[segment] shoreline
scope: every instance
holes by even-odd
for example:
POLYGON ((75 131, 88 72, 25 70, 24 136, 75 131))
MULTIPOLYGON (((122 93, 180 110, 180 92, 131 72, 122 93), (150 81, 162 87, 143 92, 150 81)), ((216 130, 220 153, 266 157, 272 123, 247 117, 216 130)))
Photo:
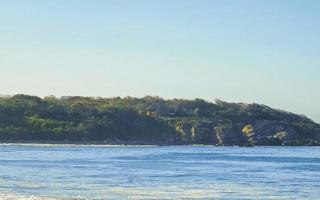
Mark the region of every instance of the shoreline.
POLYGON ((171 144, 164 142, 139 141, 124 141, 116 140, 94 141, 57 141, 37 140, 31 141, 19 140, 13 141, 7 140, 9 141, 0 141, 0 145, 73 145, 90 146, 94 145, 95 146, 159 146, 157 147, 166 146, 201 146, 222 147, 264 147, 268 146, 273 147, 305 147, 320 146, 320 145, 256 145, 252 146, 238 145, 225 145, 203 144, 175 144, 171 143, 171 144))
POLYGON ((105 145, 124 146, 132 146, 136 145, 151 146, 181 146, 178 144, 171 144, 164 142, 141 141, 126 141, 114 140, 94 141, 60 141, 40 140, 34 140, 30 141, 22 140, 17 140, 13 141, 7 140, 0 140, 0 145, 3 144, 42 144, 47 145, 45 144, 52 145, 56 145, 54 144, 61 145, 105 145))

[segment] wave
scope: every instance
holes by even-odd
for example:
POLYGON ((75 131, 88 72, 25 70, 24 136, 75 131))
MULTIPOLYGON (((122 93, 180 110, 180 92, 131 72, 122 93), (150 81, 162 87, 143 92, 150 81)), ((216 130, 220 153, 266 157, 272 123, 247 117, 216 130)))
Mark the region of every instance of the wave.
POLYGON ((32 195, 26 195, 18 194, 11 192, 0 192, 0 199, 3 200, 59 200, 55 198, 45 197, 38 196, 32 195))
POLYGON ((15 193, 11 191, 0 191, 0 199, 3 200, 89 200, 88 198, 84 197, 76 196, 78 197, 51 197, 47 196, 33 195, 21 194, 15 193))

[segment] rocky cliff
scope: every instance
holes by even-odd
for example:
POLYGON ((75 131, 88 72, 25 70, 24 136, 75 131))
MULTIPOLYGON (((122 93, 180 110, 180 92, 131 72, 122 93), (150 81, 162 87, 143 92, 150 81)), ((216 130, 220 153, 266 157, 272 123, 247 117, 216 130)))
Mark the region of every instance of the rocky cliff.
POLYGON ((177 99, 167 100, 157 97, 131 98, 133 97, 119 98, 65 97, 57 98, 52 96, 43 98, 25 95, 17 95, 10 97, 0 97, 0 140, 7 142, 30 141, 73 142, 104 142, 117 141, 117 143, 164 144, 170 145, 191 144, 226 145, 252 146, 257 145, 320 145, 320 125, 305 116, 271 108, 267 106, 258 104, 230 103, 218 100, 214 102, 209 102, 199 99, 191 100, 177 99))

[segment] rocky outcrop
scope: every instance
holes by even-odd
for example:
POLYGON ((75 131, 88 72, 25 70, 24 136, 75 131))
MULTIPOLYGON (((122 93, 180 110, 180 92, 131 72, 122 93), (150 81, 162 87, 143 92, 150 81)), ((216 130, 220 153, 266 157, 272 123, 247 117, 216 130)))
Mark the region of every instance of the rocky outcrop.
POLYGON ((191 131, 192 135, 193 143, 198 144, 218 144, 218 139, 213 127, 213 124, 211 123, 200 123, 202 124, 197 124, 192 127, 191 131))
POLYGON ((297 133, 296 132, 293 127, 293 126, 288 123, 279 121, 269 120, 257 120, 253 125, 253 130, 254 134, 252 136, 252 140, 253 144, 258 145, 284 145, 285 141, 295 137, 297 133))
POLYGON ((231 124, 226 124, 204 123, 178 123, 176 126, 176 130, 180 138, 181 143, 186 144, 196 144, 219 145, 245 145, 249 144, 247 141, 246 137, 242 134, 240 130, 235 127, 231 124))
POLYGON ((179 139, 179 143, 184 144, 203 144, 223 146, 231 146, 236 145, 243 146, 266 145, 299 145, 304 144, 317 145, 316 141, 318 141, 311 138, 302 137, 297 130, 297 125, 285 122, 272 120, 257 120, 250 124, 236 123, 227 123, 201 122, 203 123, 195 122, 178 122, 176 125, 176 130, 179 139))
POLYGON ((319 144, 313 139, 315 136, 311 134, 307 135, 302 133, 300 126, 300 124, 295 124, 281 121, 269 120, 258 120, 253 123, 245 125, 242 129, 242 133, 246 136, 249 143, 253 145, 300 145, 304 144, 313 145, 319 144))
POLYGON ((16 95, 11 97, 0 97, 0 140, 13 142, 22 140, 27 141, 54 141, 58 142, 68 141, 72 142, 109 141, 119 140, 125 143, 136 141, 148 144, 165 144, 169 145, 190 144, 233 145, 245 146, 258 145, 320 145, 320 125, 305 116, 271 108, 267 106, 258 104, 230 103, 221 101, 209 102, 199 99, 191 100, 177 99, 165 100, 159 97, 132 98, 132 97, 121 98, 63 97, 59 98, 51 97, 42 98, 26 95, 16 95))
POLYGON ((178 142, 184 144, 192 144, 192 137, 191 130, 193 125, 190 123, 186 123, 181 122, 177 123, 175 128, 177 133, 179 137, 179 138, 178 142))
POLYGON ((218 145, 229 145, 227 146, 234 145, 239 145, 243 146, 248 145, 247 139, 241 132, 238 126, 236 126, 232 124, 218 124, 214 129, 217 136, 218 141, 218 145))
POLYGON ((212 123, 198 123, 200 122, 192 123, 180 123, 180 122, 176 124, 176 130, 178 134, 180 137, 180 141, 184 144, 208 144, 213 145, 218 144, 218 140, 215 132, 213 127, 214 127, 212 123))

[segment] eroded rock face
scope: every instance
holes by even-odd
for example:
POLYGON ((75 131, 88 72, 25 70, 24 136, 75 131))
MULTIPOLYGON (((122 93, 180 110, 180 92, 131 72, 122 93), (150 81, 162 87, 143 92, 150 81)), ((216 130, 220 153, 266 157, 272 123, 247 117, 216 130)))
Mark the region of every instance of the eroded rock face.
POLYGON ((242 145, 247 145, 247 140, 241 132, 239 128, 238 127, 231 124, 219 124, 221 125, 217 125, 214 129, 215 132, 218 140, 218 145, 229 145, 227 146, 234 145, 239 145, 244 146, 242 145))
POLYGON ((218 144, 218 140, 216 134, 214 130, 214 125, 211 123, 201 123, 198 122, 194 123, 178 123, 176 126, 176 130, 180 137, 181 142, 184 144, 208 144, 213 145, 218 144))
POLYGON ((265 145, 301 145, 306 144, 313 145, 317 145, 311 133, 309 140, 305 135, 302 137, 298 130, 297 125, 285 122, 272 120, 258 120, 248 124, 244 123, 228 123, 206 122, 176 122, 175 129, 178 136, 177 144, 202 144, 215 145, 228 146, 237 145, 242 146, 265 145))
POLYGON ((206 144, 211 145, 230 146, 235 145, 246 146, 251 145, 251 142, 248 142, 248 137, 241 132, 241 126, 236 126, 232 124, 226 124, 204 123, 183 123, 181 122, 176 124, 176 131, 178 134, 180 143, 185 144, 206 144))
POLYGON ((180 137, 180 141, 178 142, 185 144, 192 144, 192 137, 191 130, 193 125, 190 123, 180 123, 176 124, 176 131, 180 137))
POLYGON ((209 123, 204 123, 200 124, 197 124, 193 126, 191 130, 193 143, 198 144, 210 144, 214 145, 218 144, 218 140, 214 130, 213 127, 213 125, 209 123))
POLYGON ((248 137, 248 141, 250 142, 254 145, 283 145, 287 142, 289 142, 292 138, 296 137, 297 133, 292 125, 289 124, 285 122, 269 120, 259 120, 257 121, 256 121, 252 124, 246 125, 242 130, 243 134, 247 136, 248 137))

